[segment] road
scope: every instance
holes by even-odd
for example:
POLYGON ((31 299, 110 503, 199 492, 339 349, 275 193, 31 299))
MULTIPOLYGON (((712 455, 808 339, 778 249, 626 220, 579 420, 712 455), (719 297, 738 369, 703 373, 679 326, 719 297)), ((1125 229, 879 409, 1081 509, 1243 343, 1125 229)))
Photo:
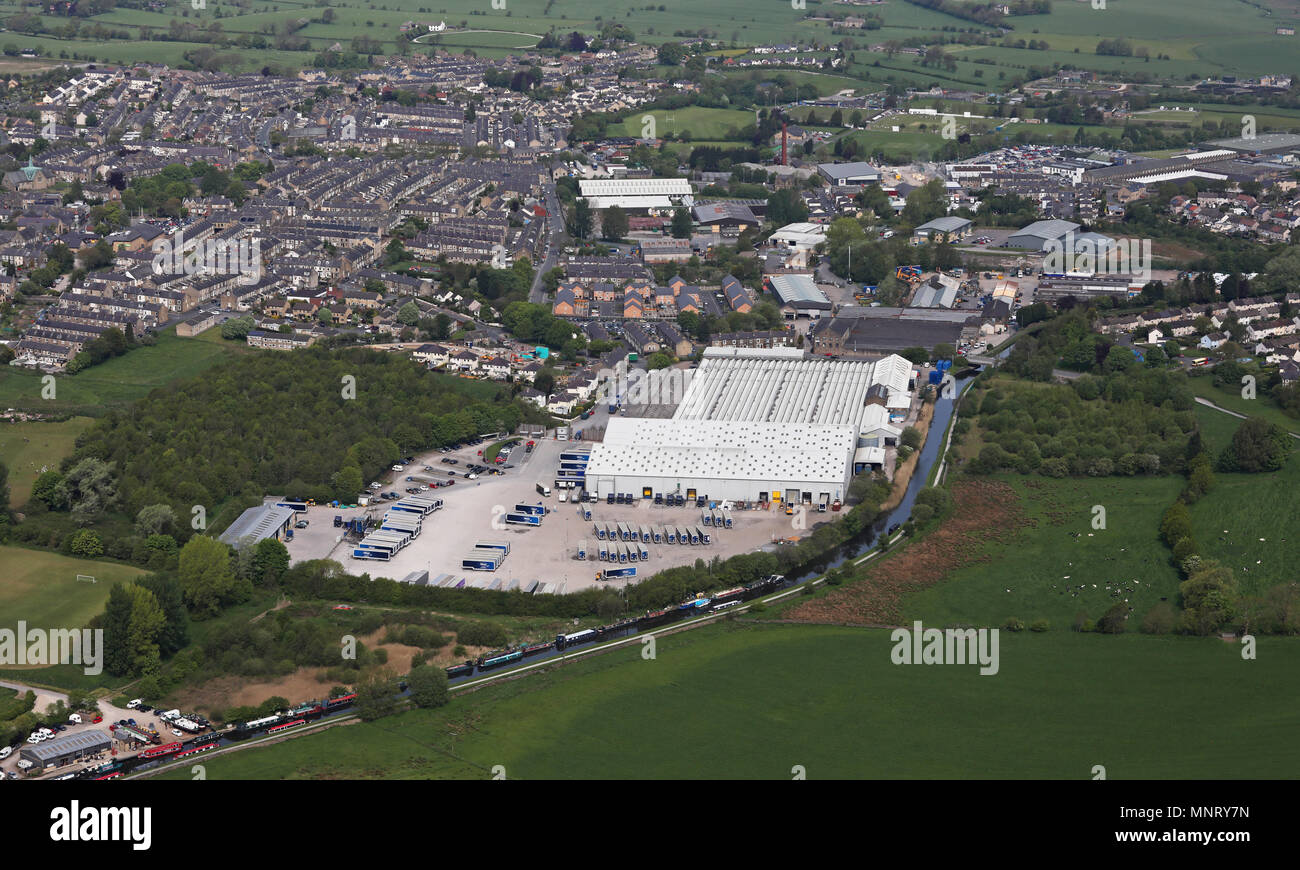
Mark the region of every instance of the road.
POLYGON ((548 212, 548 240, 545 259, 537 269, 535 277, 529 293, 529 303, 542 304, 546 301, 543 280, 544 275, 558 264, 558 253, 563 245, 565 232, 564 227, 563 212, 557 197, 554 184, 546 185, 545 206, 548 212))

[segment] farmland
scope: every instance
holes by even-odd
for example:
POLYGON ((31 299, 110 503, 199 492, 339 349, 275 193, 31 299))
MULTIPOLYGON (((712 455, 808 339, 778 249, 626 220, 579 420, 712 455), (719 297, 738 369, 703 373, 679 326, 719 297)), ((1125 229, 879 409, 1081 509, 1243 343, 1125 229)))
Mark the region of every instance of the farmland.
MULTIPOLYGON (((997 88, 1033 67, 1041 69, 1058 64, 1110 73, 1185 81, 1220 73, 1252 75, 1289 70, 1296 40, 1275 34, 1276 26, 1297 23, 1296 11, 1289 7, 1266 10, 1236 3, 1230 15, 1215 0, 1187 0, 1174 5, 1160 0, 1116 0, 1100 11, 1087 3, 1055 3, 1050 14, 1007 18, 1012 37, 1046 41, 1046 51, 996 45, 947 46, 957 65, 952 71, 921 67, 918 58, 868 51, 868 47, 960 27, 995 36, 995 30, 900 0, 871 8, 883 21, 883 27, 851 36, 854 59, 847 71, 850 81, 928 86, 933 83, 977 89, 997 88), (1095 55, 1097 41, 1121 35, 1150 57, 1095 55)), ((704 5, 678 0, 648 5, 631 0, 558 6, 545 0, 514 0, 500 11, 476 0, 447 0, 431 9, 412 0, 396 0, 382 8, 355 2, 330 2, 330 21, 314 6, 288 0, 251 0, 235 9, 217 4, 199 11, 177 2, 160 11, 120 8, 87 19, 88 25, 102 24, 132 34, 166 35, 175 24, 205 29, 219 18, 222 32, 232 39, 269 33, 285 21, 303 21, 294 34, 307 40, 307 51, 220 47, 224 68, 256 69, 269 63, 291 69, 312 65, 315 53, 362 35, 378 41, 385 52, 396 51, 406 39, 400 28, 406 21, 446 21, 448 31, 423 37, 415 51, 430 43, 451 51, 471 49, 487 57, 501 57, 533 44, 539 34, 577 30, 591 34, 611 19, 629 26, 640 41, 651 45, 707 35, 730 49, 773 42, 838 42, 842 37, 823 17, 829 4, 813 1, 803 10, 785 4, 755 5, 738 0, 724 0, 704 5)), ((85 57, 122 62, 137 60, 181 64, 186 52, 205 47, 206 42, 97 40, 5 33, 5 42, 17 48, 35 48, 48 57, 85 57)), ((44 14, 41 20, 51 32, 62 27, 66 19, 44 14)), ((25 10, 13 2, 0 4, 0 17, 25 10)))
MULTIPOLYGON (((1082 635, 1063 631, 1002 637, 1000 673, 982 677, 974 667, 923 668, 892 665, 890 632, 825 626, 758 626, 733 623, 660 638, 655 660, 642 660, 639 648, 623 650, 455 698, 445 709, 416 711, 209 760, 208 778, 293 779, 376 778, 490 778, 499 765, 510 779, 732 778, 785 779, 800 764, 811 778, 1089 778, 1093 764, 1105 764, 1109 778, 1266 777, 1296 767, 1300 753, 1286 737, 1300 719, 1300 702, 1274 690, 1300 662, 1300 641, 1267 639, 1268 654, 1244 663, 1235 647, 1216 640, 1082 635), (1178 727, 1178 751, 1169 751, 1168 733, 1178 727)), ((188 779, 188 768, 167 775, 188 779)))

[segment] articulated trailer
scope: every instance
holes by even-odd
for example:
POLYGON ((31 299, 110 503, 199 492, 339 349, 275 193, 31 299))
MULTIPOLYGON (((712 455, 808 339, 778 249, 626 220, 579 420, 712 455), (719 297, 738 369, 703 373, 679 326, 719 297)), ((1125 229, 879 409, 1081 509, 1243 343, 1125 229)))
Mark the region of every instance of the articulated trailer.
POLYGON ((639 560, 643 562, 648 561, 649 555, 648 550, 644 543, 640 543, 638 546, 639 560))
POLYGON ((652 539, 652 535, 649 527, 642 524, 639 528, 639 540, 643 543, 649 543, 652 539))
POLYGON ((510 543, 503 541, 497 541, 479 540, 475 542, 475 549, 483 549, 498 550, 504 555, 510 554, 510 543))
POLYGON ((706 508, 701 510, 701 520, 704 526, 713 526, 713 513, 708 509, 706 508))
POLYGON ((625 542, 631 540, 632 536, 632 530, 628 523, 622 522, 618 523, 619 535, 620 540, 625 542))
POLYGON ((652 532, 653 543, 658 544, 663 543, 664 533, 662 527, 655 527, 652 532))
POLYGON ((545 506, 540 503, 535 504, 517 503, 514 507, 514 511, 518 513, 525 513, 540 516, 544 516, 546 512, 545 506))
POLYGON ((604 580, 636 576, 637 569, 634 565, 629 567, 605 569, 598 578, 604 580))
POLYGON ((598 544, 598 557, 599 561, 609 561, 609 544, 602 540, 598 544))
POLYGON ((711 543, 711 534, 707 529, 699 528, 697 526, 696 532, 701 543, 706 545, 711 543))
POLYGON ((409 514, 400 513, 385 515, 380 524, 380 531, 408 532, 413 536, 418 536, 422 529, 422 523, 419 518, 409 514))
POLYGON ((732 528, 733 519, 729 509, 724 508, 721 512, 723 520, 723 524, 724 528, 728 529, 732 528))
POLYGON ((667 544, 673 544, 677 543, 677 529, 673 526, 666 526, 664 529, 664 536, 667 544))
POLYGON ((607 540, 606 527, 602 524, 593 524, 593 530, 598 540, 603 541, 607 540))
POLYGON ((690 545, 698 545, 701 540, 701 530, 698 528, 689 528, 686 530, 689 536, 690 545))
POLYGON ((583 540, 578 543, 576 557, 579 560, 586 560, 589 546, 587 541, 583 540))
POLYGON ((528 513, 512 513, 505 514, 504 521, 508 524, 531 526, 541 526, 541 516, 528 513))
POLYGON ((497 571, 505 557, 499 550, 474 549, 463 558, 461 567, 466 570, 489 571, 497 571))
POLYGON ((579 512, 585 521, 591 521, 592 517, 592 512, 589 506, 584 503, 579 506, 579 512))

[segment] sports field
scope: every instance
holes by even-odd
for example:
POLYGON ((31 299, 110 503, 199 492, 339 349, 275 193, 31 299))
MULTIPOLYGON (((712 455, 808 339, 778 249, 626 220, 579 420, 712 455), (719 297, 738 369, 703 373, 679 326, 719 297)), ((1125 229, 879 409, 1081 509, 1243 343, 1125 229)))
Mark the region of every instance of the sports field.
POLYGON ((113 584, 143 575, 145 570, 133 566, 74 558, 55 553, 0 545, 0 565, 4 566, 0 581, 0 612, 3 616, 3 627, 13 628, 13 623, 21 619, 31 627, 54 628, 80 628, 102 610, 113 584), (95 583, 76 580, 78 574, 95 576, 95 583))
MULTIPOLYGON (((1093 765, 1104 765, 1110 779, 1149 778, 1274 777, 1297 768, 1300 750, 1289 736, 1300 723, 1300 700, 1276 691, 1300 663, 1300 641, 1264 639, 1258 661, 1244 662, 1235 647, 1216 640, 1081 635, 1067 632, 1001 637, 999 674, 981 677, 975 667, 894 666, 888 631, 818 626, 762 626, 733 624, 659 638, 656 659, 642 660, 639 648, 620 651, 550 673, 456 697, 449 706, 341 728, 207 761, 207 778, 217 778, 491 778, 497 765, 512 779, 738 778, 786 779, 801 765, 809 778, 1091 778, 1093 765)), ((186 767, 171 777, 191 777, 186 767)))
POLYGON ((693 140, 711 140, 722 141, 743 138, 729 134, 755 124, 755 115, 748 111, 694 107, 633 113, 620 124, 610 128, 610 135, 642 137, 647 115, 654 119, 653 137, 671 137, 687 132, 693 140))
POLYGON ((16 508, 28 501, 32 486, 43 468, 56 469, 61 460, 72 453, 76 439, 94 421, 88 417, 75 417, 66 421, 44 422, 0 423, 0 460, 9 468, 10 506, 16 508))

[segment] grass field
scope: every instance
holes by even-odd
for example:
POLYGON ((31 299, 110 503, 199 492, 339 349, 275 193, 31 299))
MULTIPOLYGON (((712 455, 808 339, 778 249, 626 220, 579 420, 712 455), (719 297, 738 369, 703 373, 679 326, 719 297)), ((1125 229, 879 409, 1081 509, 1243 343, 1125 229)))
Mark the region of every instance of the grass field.
POLYGON ((1095 621, 1118 599, 1128 598, 1139 618, 1162 598, 1176 596, 1179 579, 1158 536, 1159 517, 1184 486, 1183 477, 1058 479, 1006 475, 997 477, 1015 489, 1025 516, 1013 538, 1005 543, 986 544, 979 562, 952 572, 943 584, 916 593, 904 602, 902 610, 907 619, 920 619, 928 624, 945 625, 961 622, 997 627, 1010 617, 1019 618, 1027 625, 1038 619, 1047 619, 1054 629, 1067 629, 1080 609, 1095 621), (1106 529, 1092 528, 1094 505, 1105 507, 1106 529), (1134 590, 1113 597, 1106 585, 1134 590))
POLYGON ((16 508, 28 500, 32 486, 44 467, 56 469, 60 461, 73 451, 77 437, 94 422, 90 417, 75 417, 66 421, 46 422, 0 423, 0 459, 9 468, 10 506, 16 508))
POLYGON ((675 109, 632 114, 620 124, 610 128, 610 135, 642 137, 646 115, 652 116, 655 124, 653 136, 662 137, 675 136, 687 131, 693 139, 726 141, 730 138, 729 131, 742 129, 755 123, 754 113, 747 111, 698 107, 675 109))
POLYGON ((74 375, 56 375, 54 399, 42 399, 43 374, 7 367, 0 371, 0 406, 44 412, 69 412, 97 416, 147 395, 150 391, 179 379, 191 377, 234 354, 252 352, 244 346, 177 337, 172 330, 159 333, 156 346, 140 348, 74 375))
MULTIPOLYGON (((1108 778, 1274 777, 1295 771, 1300 753, 1290 735, 1300 722, 1300 699, 1275 690, 1300 664, 1300 641, 1264 639, 1258 661, 1243 662, 1236 648, 1216 640, 1095 636, 1056 631, 1040 635, 1002 635, 999 674, 981 677, 974 667, 897 666, 891 663, 888 631, 816 626, 742 626, 733 624, 659 638, 656 660, 642 660, 639 646, 453 699, 450 706, 342 728, 206 761, 208 779, 363 778, 490 778, 499 764, 510 779, 738 778, 785 779, 801 764, 810 778, 1090 778, 1093 765, 1105 764, 1108 778)), ((169 777, 190 778, 187 767, 169 777)))
MULTIPOLYGON (((1146 76, 1186 81, 1213 74, 1255 75, 1290 71, 1296 39, 1274 35, 1277 25, 1297 23, 1295 8, 1260 9, 1242 2, 1226 8, 1215 0, 1114 0, 1102 11, 1086 3, 1055 3, 1050 14, 1007 18, 1012 37, 1047 41, 1049 51, 1003 48, 996 30, 899 0, 871 8, 884 19, 881 29, 850 36, 857 62, 847 72, 851 81, 928 87, 930 83, 987 91, 1055 64, 1129 77, 1146 76), (889 57, 868 51, 868 46, 957 29, 985 33, 995 44, 944 47, 957 63, 953 71, 923 68, 908 56, 889 57), (1097 56, 1094 51, 1100 39, 1123 36, 1151 58, 1097 56)), ((537 34, 578 30, 590 34, 611 20, 629 26, 639 42, 653 45, 700 35, 720 40, 729 54, 735 48, 780 42, 836 44, 845 38, 824 21, 812 20, 830 4, 814 1, 804 10, 783 3, 754 5, 743 0, 717 0, 709 5, 680 0, 649 4, 633 0, 558 5, 544 0, 513 0, 499 11, 478 0, 446 0, 432 9, 414 0, 392 0, 383 7, 354 0, 330 0, 334 20, 326 23, 318 5, 286 0, 248 0, 237 8, 213 3, 204 11, 176 1, 160 12, 121 8, 87 19, 82 29, 101 24, 132 33, 166 33, 173 24, 193 24, 203 29, 217 19, 228 36, 267 34, 292 18, 308 20, 295 34, 309 42, 309 51, 219 48, 226 66, 250 71, 270 62, 291 69, 312 65, 315 53, 363 34, 380 42, 385 51, 395 51, 402 38, 399 27, 406 21, 444 20, 451 29, 435 39, 440 48, 456 51, 471 48, 485 57, 503 57, 534 40, 501 31, 537 34)), ((5 33, 5 43, 41 51, 42 61, 72 54, 121 62, 140 60, 181 64, 185 52, 204 47, 204 43, 75 39, 5 33)), ((42 15, 41 19, 51 33, 67 24, 60 16, 42 15)), ((6 18, 26 9, 13 2, 0 3, 0 14, 6 18)))
POLYGON ((1231 390, 1220 387, 1215 384, 1212 377, 1196 377, 1189 379, 1189 384, 1194 394, 1207 399, 1224 408, 1244 415, 1260 417, 1278 425, 1290 432, 1300 434, 1300 420, 1288 416, 1266 396, 1257 395, 1256 399, 1244 399, 1239 389, 1231 390))
POLYGON ((4 566, 4 574, 0 584, 0 610, 9 626, 20 618, 32 627, 73 628, 81 627, 102 610, 113 584, 140 576, 146 572, 133 566, 74 558, 54 553, 0 545, 0 561, 4 566), (77 574, 94 575, 96 583, 76 581, 77 574))

